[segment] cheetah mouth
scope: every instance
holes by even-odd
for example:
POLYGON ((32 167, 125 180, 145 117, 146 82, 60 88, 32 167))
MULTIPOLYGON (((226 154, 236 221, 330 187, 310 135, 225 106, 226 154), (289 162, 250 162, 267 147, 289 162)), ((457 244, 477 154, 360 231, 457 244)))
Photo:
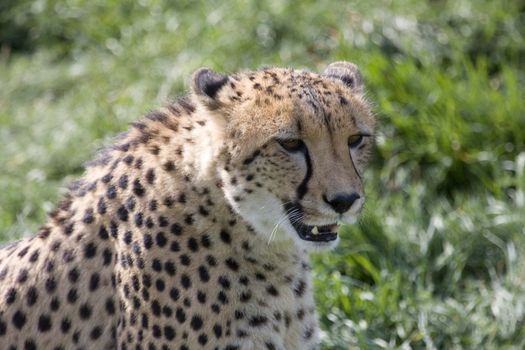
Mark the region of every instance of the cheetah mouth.
POLYGON ((330 242, 336 240, 338 236, 338 224, 336 223, 325 225, 310 225, 306 224, 302 221, 303 217, 303 211, 301 205, 294 203, 289 203, 284 205, 288 218, 288 219, 300 238, 306 241, 315 242, 330 242))

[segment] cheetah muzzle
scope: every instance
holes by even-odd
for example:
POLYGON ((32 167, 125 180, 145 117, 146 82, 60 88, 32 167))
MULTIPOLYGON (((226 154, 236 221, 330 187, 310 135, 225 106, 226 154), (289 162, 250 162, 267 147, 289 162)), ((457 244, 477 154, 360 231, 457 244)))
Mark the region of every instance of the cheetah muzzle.
POLYGON ((301 239, 312 242, 328 242, 335 241, 338 236, 338 224, 336 223, 325 225, 307 225, 302 220, 303 213, 302 212, 302 208, 296 203, 289 203, 284 206, 287 214, 288 219, 301 239))
POLYGON ((136 122, 87 166, 85 174, 70 186, 69 190, 36 235, 0 247, 0 349, 131 349, 290 350, 319 348, 319 328, 313 295, 308 251, 333 248, 340 239, 337 232, 340 223, 354 223, 364 205, 363 176, 372 146, 375 120, 364 95, 363 80, 356 66, 348 62, 335 62, 319 74, 303 70, 272 68, 226 75, 204 68, 193 74, 190 94, 148 114, 136 122))

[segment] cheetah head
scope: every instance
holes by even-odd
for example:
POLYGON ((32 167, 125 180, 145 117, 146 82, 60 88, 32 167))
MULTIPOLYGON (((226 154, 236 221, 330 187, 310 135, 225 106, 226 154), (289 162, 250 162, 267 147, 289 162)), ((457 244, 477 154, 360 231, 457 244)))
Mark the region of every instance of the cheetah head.
POLYGON ((298 70, 273 68, 230 75, 221 75, 203 67, 194 73, 192 83, 193 96, 201 113, 205 113, 220 136, 213 141, 217 148, 218 160, 216 164, 225 196, 235 211, 254 227, 258 234, 265 235, 268 241, 294 240, 302 248, 332 248, 338 243, 338 224, 354 223, 364 204, 363 175, 373 140, 375 121, 370 106, 365 99, 362 78, 356 66, 348 62, 336 62, 328 66, 322 74, 298 70))

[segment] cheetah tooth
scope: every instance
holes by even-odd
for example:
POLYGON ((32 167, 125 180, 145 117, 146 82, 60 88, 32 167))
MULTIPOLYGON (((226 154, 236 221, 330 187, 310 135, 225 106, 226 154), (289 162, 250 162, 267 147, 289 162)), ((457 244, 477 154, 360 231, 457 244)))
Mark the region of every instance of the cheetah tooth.
POLYGON ((312 233, 312 234, 316 235, 319 234, 319 230, 317 226, 314 226, 311 231, 312 233))

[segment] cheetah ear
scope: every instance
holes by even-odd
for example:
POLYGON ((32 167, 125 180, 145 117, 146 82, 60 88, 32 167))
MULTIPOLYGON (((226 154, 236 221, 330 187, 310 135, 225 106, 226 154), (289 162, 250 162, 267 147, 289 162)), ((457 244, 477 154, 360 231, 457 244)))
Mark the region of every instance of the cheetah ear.
POLYGON ((211 109, 215 109, 219 108, 221 104, 217 97, 217 95, 220 90, 228 81, 228 76, 217 73, 207 68, 200 68, 193 74, 191 86, 193 92, 205 106, 211 109))
POLYGON ((362 77, 357 66, 351 62, 343 61, 331 63, 324 71, 322 74, 331 78, 340 80, 353 91, 359 94, 363 93, 364 86, 362 77))

